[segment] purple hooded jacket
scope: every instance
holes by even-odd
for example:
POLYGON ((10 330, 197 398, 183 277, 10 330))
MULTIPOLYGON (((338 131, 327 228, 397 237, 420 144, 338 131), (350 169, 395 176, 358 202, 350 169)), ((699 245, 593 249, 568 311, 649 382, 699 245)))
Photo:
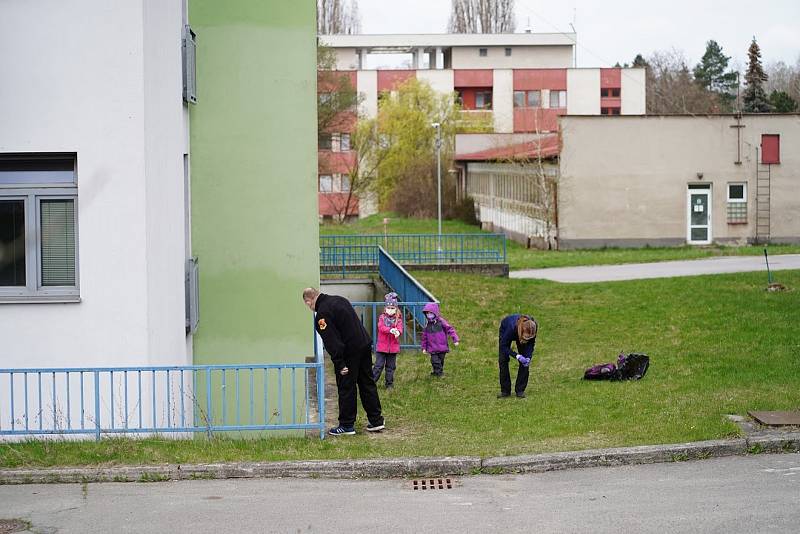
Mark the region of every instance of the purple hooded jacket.
POLYGON ((459 342, 459 338, 454 328, 441 316, 438 303, 428 303, 423 307, 423 312, 432 312, 435 317, 433 321, 428 320, 422 332, 421 341, 421 349, 429 353, 449 352, 448 335, 455 343, 459 342))

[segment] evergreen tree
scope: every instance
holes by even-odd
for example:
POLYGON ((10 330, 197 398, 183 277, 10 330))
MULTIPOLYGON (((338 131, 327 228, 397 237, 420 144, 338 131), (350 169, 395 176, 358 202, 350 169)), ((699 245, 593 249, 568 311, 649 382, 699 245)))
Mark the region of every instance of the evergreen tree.
POLYGON ((715 40, 708 40, 706 50, 700 62, 695 67, 693 72, 695 81, 707 90, 723 95, 730 95, 735 90, 737 83, 737 73, 733 71, 726 71, 730 57, 723 54, 721 46, 715 40))
POLYGON ((640 53, 635 56, 635 57, 632 64, 633 67, 647 67, 648 63, 640 53))
POLYGON ((789 113, 797 111, 798 107, 798 103, 787 93, 784 91, 774 91, 770 94, 769 101, 775 112, 784 113, 789 113))
POLYGON ((768 80, 761 63, 761 54, 760 49, 754 37, 748 51, 748 67, 745 76, 746 87, 743 96, 744 111, 757 113, 770 112, 772 108, 762 85, 768 80))

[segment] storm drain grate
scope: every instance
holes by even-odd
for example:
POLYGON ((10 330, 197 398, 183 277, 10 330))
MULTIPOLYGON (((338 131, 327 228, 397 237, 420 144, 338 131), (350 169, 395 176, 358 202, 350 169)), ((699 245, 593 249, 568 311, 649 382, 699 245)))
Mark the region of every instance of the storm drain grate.
POLYGON ((452 489, 453 485, 453 481, 449 478, 429 478, 427 479, 419 479, 411 481, 413 490, 424 490, 447 489, 452 489))

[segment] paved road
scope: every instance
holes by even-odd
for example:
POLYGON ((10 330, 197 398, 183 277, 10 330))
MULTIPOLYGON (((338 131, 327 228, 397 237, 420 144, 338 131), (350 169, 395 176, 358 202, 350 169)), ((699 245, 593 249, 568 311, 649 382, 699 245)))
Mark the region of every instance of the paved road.
POLYGON ((439 533, 538 532, 647 533, 720 532, 797 533, 800 528, 800 453, 722 458, 691 462, 573 470, 526 475, 479 476, 456 479, 454 489, 412 491, 410 481, 265 479, 108 484, 0 486, 0 518, 22 517, 32 522, 34 532, 92 533, 149 532, 322 532, 371 533, 380 532, 439 533))
MULTIPOLYGON (((727 273, 764 271, 766 280, 766 269, 764 256, 738 256, 736 257, 718 257, 706 259, 632 264, 535 269, 514 271, 509 274, 509 278, 536 278, 568 283, 595 282, 686 276, 727 273)), ((772 255, 770 261, 770 270, 800 269, 800 254, 772 255)))

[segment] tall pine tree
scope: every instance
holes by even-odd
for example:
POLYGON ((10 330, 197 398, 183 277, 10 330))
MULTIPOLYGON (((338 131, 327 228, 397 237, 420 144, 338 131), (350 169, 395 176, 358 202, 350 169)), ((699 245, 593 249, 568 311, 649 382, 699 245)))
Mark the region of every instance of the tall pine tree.
POLYGON ((762 85, 768 80, 761 63, 761 54, 760 49, 754 37, 748 51, 748 66, 745 78, 746 88, 743 95, 743 106, 745 112, 757 113, 768 112, 772 109, 762 85))
POLYGON ((708 40, 706 50, 700 62, 695 67, 693 71, 694 77, 697 83, 706 90, 719 94, 723 102, 731 103, 733 99, 733 94, 737 84, 737 73, 733 71, 726 71, 730 57, 723 54, 722 48, 715 40, 708 40))

